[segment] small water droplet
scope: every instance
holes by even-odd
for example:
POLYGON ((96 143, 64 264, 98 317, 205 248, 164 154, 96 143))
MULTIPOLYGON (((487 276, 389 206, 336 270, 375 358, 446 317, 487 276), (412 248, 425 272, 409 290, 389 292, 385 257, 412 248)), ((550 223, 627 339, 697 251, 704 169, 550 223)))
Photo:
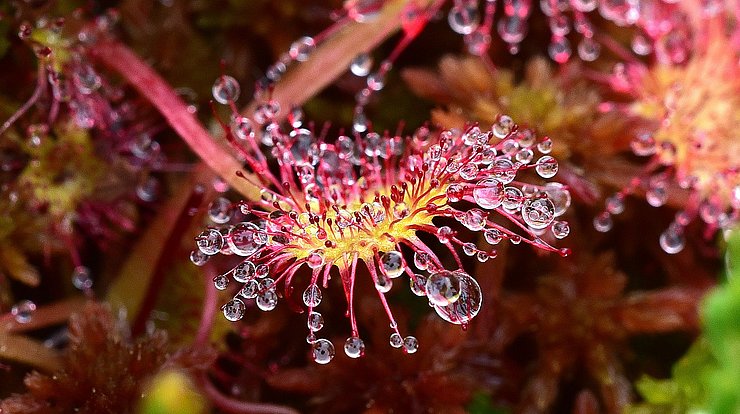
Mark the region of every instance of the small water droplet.
POLYGON ((24 300, 14 305, 11 309, 11 313, 14 317, 16 322, 22 324, 28 323, 32 320, 32 316, 36 309, 36 304, 29 300, 24 300))
POLYGON ((315 362, 321 364, 327 364, 334 358, 335 354, 335 350, 333 344, 329 340, 321 338, 315 341, 312 345, 312 357, 315 362))
POLYGON ((92 288, 93 282, 89 268, 81 265, 74 268, 72 276, 72 282, 75 287, 76 288, 83 291, 86 291, 92 288))
POLYGON ((246 307, 243 301, 235 298, 223 305, 222 308, 223 313, 226 319, 233 322, 242 319, 245 313, 246 307))
POLYGON ((212 87, 212 94, 214 98, 218 103, 226 105, 231 101, 232 102, 236 101, 240 94, 240 87, 235 78, 227 75, 222 75, 217 78, 212 87))
POLYGON ((403 339, 399 333, 395 332, 390 335, 390 337, 389 342, 392 348, 400 348, 403 344, 403 339))
POLYGON ((408 354, 412 354, 416 352, 417 352, 419 346, 417 338, 413 336, 408 336, 403 339, 403 347, 404 351, 408 354))
POLYGON ((361 338, 355 337, 349 337, 345 342, 344 346, 344 350, 346 355, 351 358, 358 358, 364 355, 365 349, 365 345, 361 338))
POLYGON ((403 257, 401 253, 397 251, 390 251, 382 254, 380 258, 380 264, 384 273, 391 278, 396 278, 402 275, 404 271, 404 264, 403 257))
POLYGON ((357 76, 363 77, 368 75, 372 67, 373 61, 369 54, 365 53, 361 53, 355 57, 352 61, 350 65, 350 69, 353 74, 357 76))
POLYGON ((315 284, 310 284, 304 291, 302 296, 304 304, 309 307, 317 307, 321 302, 322 298, 322 294, 320 288, 315 284))

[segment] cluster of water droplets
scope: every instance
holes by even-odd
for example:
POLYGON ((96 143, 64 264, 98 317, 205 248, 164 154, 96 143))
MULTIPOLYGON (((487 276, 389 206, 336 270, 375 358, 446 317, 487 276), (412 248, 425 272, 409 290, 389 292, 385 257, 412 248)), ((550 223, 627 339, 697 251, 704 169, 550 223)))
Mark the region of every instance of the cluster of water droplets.
MULTIPOLYGON (((603 18, 620 26, 635 26, 639 28, 632 42, 633 51, 641 56, 654 52, 665 61, 681 61, 688 54, 690 38, 685 17, 672 0, 539 0, 539 8, 546 17, 550 28, 551 36, 548 52, 552 59, 560 63, 567 62, 573 53, 572 39, 578 38, 576 52, 580 59, 591 62, 599 56, 601 49, 590 14, 595 11, 603 18)), ((494 32, 508 45, 511 53, 517 53, 529 30, 529 19, 535 6, 532 0, 502 0, 500 6, 498 0, 454 0, 448 14, 448 22, 453 31, 465 36, 465 42, 471 54, 480 55, 487 52, 494 32)), ((706 5, 710 8, 717 5, 706 5)))
MULTIPOLYGON (((252 299, 261 310, 273 310, 282 291, 290 298, 293 277, 300 268, 308 268, 313 276, 302 294, 314 361, 326 364, 335 354, 333 343, 317 336, 324 326, 324 318, 318 310, 333 267, 338 268, 348 301, 352 334, 344 344, 345 354, 355 359, 366 350, 357 328, 351 298, 358 260, 366 262, 381 302, 396 280, 406 273, 413 294, 427 297, 431 307, 447 322, 465 326, 480 311, 482 296, 478 282, 463 270, 459 250, 484 262, 497 253, 458 239, 456 230, 433 223, 437 217, 455 220, 472 231, 483 232, 491 246, 508 239, 515 244, 523 242, 565 255, 568 249, 555 249, 544 240, 564 238, 570 232, 567 223, 558 219, 571 203, 567 188, 557 183, 529 184, 517 180, 523 172, 531 170, 542 179, 552 178, 558 171, 557 161, 550 155, 552 140, 536 137, 532 131, 518 126, 506 115, 485 131, 477 126, 462 130, 433 131, 423 126, 410 137, 357 131, 328 140, 303 123, 303 113, 294 107, 282 121, 280 105, 268 100, 249 118, 235 112, 227 129, 229 141, 257 174, 246 178, 262 188, 260 199, 235 203, 221 197, 210 204, 208 214, 212 225, 196 237, 196 248, 191 255, 192 262, 200 266, 215 255, 243 256, 241 264, 213 279, 216 289, 227 290, 232 282, 238 283, 235 296, 221 308, 228 320, 242 319, 252 299), (459 266, 457 270, 445 270, 439 257, 415 236, 408 238, 409 231, 430 233, 438 238, 441 248, 451 250, 459 266), (493 221, 494 216, 512 221, 525 230, 523 236, 493 221), (412 249, 414 270, 402 251, 402 244, 412 249), (266 153, 277 163, 277 171, 269 166, 266 153)), ((419 343, 413 336, 401 336, 389 307, 385 306, 391 329, 390 345, 413 354, 419 343)), ((214 84, 214 95, 228 95, 227 105, 235 100, 237 87, 221 88, 223 76, 214 84)))

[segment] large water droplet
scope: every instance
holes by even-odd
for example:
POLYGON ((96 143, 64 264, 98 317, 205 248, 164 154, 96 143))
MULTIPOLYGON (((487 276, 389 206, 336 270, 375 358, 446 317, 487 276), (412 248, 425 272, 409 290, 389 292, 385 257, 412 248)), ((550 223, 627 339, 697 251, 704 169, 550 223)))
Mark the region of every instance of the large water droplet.
POLYGON ((459 274, 445 270, 434 274, 430 275, 426 282, 425 288, 427 296, 432 304, 442 306, 446 306, 453 303, 459 299, 461 291, 459 274))
POLYGON ((494 209, 500 206, 504 198, 504 184, 495 178, 487 178, 478 182, 473 190, 473 198, 480 207, 486 209, 494 209))
POLYGON ((262 232, 255 224, 248 222, 242 222, 232 227, 228 233, 227 242, 234 253, 241 256, 249 256, 257 251, 264 243, 262 243, 263 239, 257 234, 262 232))
POLYGON ((213 278, 214 287, 218 290, 225 290, 229 284, 229 280, 227 276, 223 275, 218 275, 213 278))
POLYGON ((482 295, 480 287, 475 279, 464 273, 457 273, 460 289, 460 294, 457 300, 453 303, 444 306, 434 305, 434 309, 441 318, 453 324, 466 324, 476 316, 481 308, 482 300, 482 295))
POLYGON ((274 289, 269 289, 257 295, 256 299, 256 303, 259 309, 263 311, 271 311, 276 307, 278 302, 278 298, 277 294, 274 289))

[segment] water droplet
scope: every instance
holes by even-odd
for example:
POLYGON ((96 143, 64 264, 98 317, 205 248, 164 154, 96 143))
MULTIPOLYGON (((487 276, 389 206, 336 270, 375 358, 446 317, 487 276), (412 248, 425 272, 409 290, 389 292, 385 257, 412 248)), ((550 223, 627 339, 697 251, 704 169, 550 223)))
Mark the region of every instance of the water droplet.
POLYGON ((659 207, 665 204, 667 200, 668 196, 665 185, 661 183, 659 184, 656 183, 650 187, 646 193, 646 199, 651 206, 655 207, 659 207))
POLYGON ((588 37, 584 37, 579 43, 577 49, 579 57, 584 61, 590 62, 595 60, 599 57, 601 47, 600 44, 593 39, 588 37))
POLYGON ((512 212, 517 211, 521 208, 524 198, 522 191, 518 188, 514 187, 504 187, 504 195, 502 205, 507 211, 512 212))
POLYGON ((410 278, 410 288, 413 294, 417 296, 426 296, 426 286, 427 278, 423 275, 419 274, 415 274, 414 277, 410 278))
POLYGON ((412 354, 416 352, 417 352, 419 346, 417 338, 413 336, 408 336, 403 339, 403 347, 404 351, 408 354, 412 354))
POLYGON ((321 302, 322 298, 322 294, 320 288, 315 284, 310 284, 304 291, 302 296, 304 304, 309 307, 317 307, 321 302))
POLYGON ((228 222, 231 218, 233 211, 231 202, 227 199, 223 197, 219 197, 211 202, 208 207, 208 214, 211 221, 217 224, 224 224, 228 222))
POLYGON ((362 77, 368 75, 372 67, 373 61, 369 54, 365 53, 361 53, 355 57, 352 61, 350 65, 350 69, 352 73, 356 76, 362 77))
POLYGON ((648 39, 645 36, 637 34, 639 35, 634 36, 631 43, 631 47, 634 52, 638 55, 642 56, 646 56, 650 54, 653 50, 652 45, 648 39))
POLYGON ((217 290, 225 290, 227 287, 229 283, 229 278, 224 275, 217 275, 217 276, 213 278, 213 282, 214 286, 217 290))
POLYGON ((655 154, 657 150, 656 142, 652 135, 647 133, 643 133, 636 135, 630 143, 630 146, 635 155, 640 156, 649 156, 655 154))
POLYGON ((258 281, 254 279, 251 279, 246 281, 244 285, 240 291, 239 294, 247 299, 253 299, 259 294, 260 285, 258 281))
POLYGON ((365 349, 365 345, 363 341, 357 337, 350 337, 345 341, 344 348, 345 354, 351 358, 358 358, 364 355, 365 349))
POLYGON ((136 194, 138 198, 145 202, 151 202, 156 200, 160 193, 161 188, 159 180, 154 177, 150 176, 145 179, 141 184, 136 187, 136 194))
POLYGON ((190 255, 190 259, 193 264, 197 266, 203 266, 209 259, 211 257, 203 253, 198 249, 196 250, 191 251, 190 255))
POLYGON ((196 238, 196 244, 201 252, 207 255, 214 255, 220 252, 223 245, 223 238, 219 230, 215 229, 207 229, 202 232, 196 238))
POLYGON ((392 287, 393 283, 391 279, 386 275, 382 272, 379 272, 375 281, 375 286, 378 291, 382 293, 386 293, 390 291, 392 287))
POLYGON ((390 335, 390 337, 389 342, 392 348, 400 348, 403 344, 403 339, 399 333, 395 332, 390 335))
POLYGON ((289 50, 289 54, 291 58, 297 61, 302 62, 306 61, 314 50, 316 46, 314 39, 307 36, 305 36, 292 43, 289 50))
POLYGON ((256 269, 255 265, 250 261, 244 261, 234 268, 232 274, 233 277, 237 282, 244 283, 251 279, 255 278, 256 269))
POLYGON ((76 288, 82 291, 86 291, 92 288, 93 282, 89 268, 85 266, 80 265, 75 267, 73 271, 72 278, 72 282, 75 287, 76 288))
POLYGON ((391 278, 396 278, 402 275, 404 271, 404 264, 403 257, 401 253, 397 251, 390 251, 382 254, 380 258, 380 264, 384 273, 391 278))
POLYGON ((555 209, 553 204, 547 197, 543 198, 528 199, 522 206, 521 213, 523 219, 527 225, 536 230, 543 229, 550 225, 553 221, 555 217, 555 209))
POLYGON ((660 235, 659 242, 661 247, 666 253, 671 254, 675 254, 680 252, 684 248, 685 242, 682 229, 679 225, 673 224, 660 235))
POLYGON ((450 227, 446 226, 442 226, 438 228, 437 233, 438 238, 441 243, 449 243, 454 234, 450 227))
POLYGON ((429 254, 425 252, 415 251, 414 254, 414 263, 416 267, 420 270, 426 270, 431 262, 431 258, 429 254))
POLYGON ((605 203, 606 207, 606 211, 613 215, 617 215, 623 212, 625 207, 624 204, 624 197, 621 193, 617 193, 607 198, 605 203))
POLYGON ((242 319, 245 313, 246 307, 243 301, 235 298, 223 305, 222 308, 223 313, 226 319, 233 322, 242 319))
POLYGON ((465 192, 465 187, 462 185, 453 183, 449 185, 446 191, 447 197, 450 202, 456 202, 460 201, 463 197, 465 192))
POLYGON ((478 251, 475 244, 470 242, 469 242, 462 244, 462 247, 464 254, 468 256, 472 256, 476 255, 477 251, 478 251))
POLYGON ((312 357, 315 362, 321 364, 327 364, 334 358, 335 354, 335 350, 333 344, 329 340, 321 338, 315 341, 312 345, 312 357))
POLYGON ((480 19, 480 15, 477 2, 465 2, 463 3, 458 3, 452 7, 448 15, 448 24, 453 31, 459 34, 466 35, 475 31, 479 24, 480 19))
POLYGON ((493 164, 491 169, 493 177, 500 181, 504 184, 508 184, 512 182, 516 176, 517 172, 517 169, 511 160, 502 157, 495 160, 493 164))
POLYGON ((512 118, 506 115, 501 115, 493 126, 492 131, 495 137, 502 139, 506 138, 511 132, 515 125, 515 124, 512 118))
POLYGON ((316 269, 321 267, 325 264, 324 254, 323 250, 317 249, 318 250, 311 251, 306 258, 306 262, 310 269, 316 269))
POLYGON ((457 272, 459 287, 459 296, 454 302, 444 306, 434 304, 434 309, 441 318, 453 324, 466 324, 476 316, 481 308, 482 300, 482 295, 480 287, 475 279, 466 274, 461 272, 457 272))
POLYGON ((375 72, 367 76, 367 85, 369 89, 375 91, 379 91, 383 89, 385 82, 384 74, 379 72, 375 72))
POLYGON ((478 231, 482 230, 485 226, 488 213, 480 209, 475 208, 468 210, 464 213, 458 219, 463 225, 472 231, 478 231))
POLYGON ((555 209, 554 216, 558 217, 564 214, 567 210, 571 203, 571 196, 569 190, 563 184, 551 182, 545 185, 545 193, 553 204, 555 209))
POLYGON ((557 239, 562 239, 568 236, 570 231, 569 224, 565 221, 556 221, 552 224, 551 231, 557 239))
POLYGON ((496 229, 487 229, 484 233, 484 237, 485 239, 489 244, 496 245, 503 239, 503 236, 500 230, 496 229))
POLYGON ((537 144, 537 148, 540 153, 545 154, 549 154, 551 151, 553 146, 553 142, 549 137, 545 137, 537 144))
POLYGON ((433 304, 441 306, 445 306, 455 302, 460 296, 460 279, 458 274, 446 270, 430 275, 426 281, 425 290, 430 302, 433 304))
POLYGON ((473 197, 479 207, 486 209, 494 209, 500 206, 504 198, 504 184, 495 178, 487 178, 478 182, 473 190, 473 197))
POLYGON ((613 223, 612 216, 607 212, 602 212, 594 218, 593 223, 595 229, 600 232, 607 232, 612 229, 613 223))
POLYGON ((246 140, 254 137, 254 132, 253 125, 250 119, 246 117, 238 116, 234 118, 231 124, 232 131, 236 137, 242 140, 246 140))
POLYGON ((97 74, 91 66, 84 65, 73 73, 73 81, 79 92, 84 95, 88 95, 99 89, 102 84, 101 78, 97 74))
POLYGON ((308 316, 307 321, 307 325, 308 329, 312 332, 316 332, 322 329, 324 325, 324 319, 321 313, 312 311, 308 316))
POLYGON ((263 238, 257 234, 261 233, 261 230, 255 224, 248 222, 243 222, 237 224, 230 229, 228 233, 227 242, 233 253, 242 256, 249 256, 256 252, 263 244, 263 238))
POLYGON ((257 295, 256 299, 256 303, 259 309, 263 311, 270 311, 274 309, 277 305, 278 301, 278 296, 274 289, 269 289, 257 295))
POLYGON ((29 300, 24 300, 14 305, 11 309, 11 313, 14 317, 16 322, 22 324, 28 323, 32 320, 32 316, 36 309, 36 304, 29 300))
POLYGON ((214 98, 218 103, 226 105, 231 101, 236 101, 240 94, 240 87, 235 78, 227 75, 220 75, 214 83, 212 87, 212 94, 214 98))
POLYGON ((402 219, 407 217, 411 213, 407 204, 403 202, 399 202, 394 205, 393 210, 393 214, 396 219, 402 219))
POLYGON ((548 47, 548 54, 555 62, 560 63, 564 63, 568 61, 570 57, 572 52, 571 48, 570 43, 566 37, 558 36, 553 36, 553 37, 548 47))
POLYGON ((536 164, 535 169, 538 175, 543 178, 551 178, 555 176, 558 171, 558 163, 556 159, 549 155, 545 155, 538 160, 536 164))

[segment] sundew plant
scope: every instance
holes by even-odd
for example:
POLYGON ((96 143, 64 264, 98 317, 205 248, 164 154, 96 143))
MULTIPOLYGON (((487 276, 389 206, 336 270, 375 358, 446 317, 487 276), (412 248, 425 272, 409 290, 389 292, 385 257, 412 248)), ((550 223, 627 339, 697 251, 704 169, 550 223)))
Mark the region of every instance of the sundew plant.
POLYGON ((737 406, 739 391, 723 383, 733 375, 719 366, 732 361, 733 289, 735 235, 740 211, 739 109, 740 7, 731 0, 427 0, 147 1, 11 0, 0 5, 0 317, 0 413, 294 413, 303 412, 598 413, 723 412, 737 406))

